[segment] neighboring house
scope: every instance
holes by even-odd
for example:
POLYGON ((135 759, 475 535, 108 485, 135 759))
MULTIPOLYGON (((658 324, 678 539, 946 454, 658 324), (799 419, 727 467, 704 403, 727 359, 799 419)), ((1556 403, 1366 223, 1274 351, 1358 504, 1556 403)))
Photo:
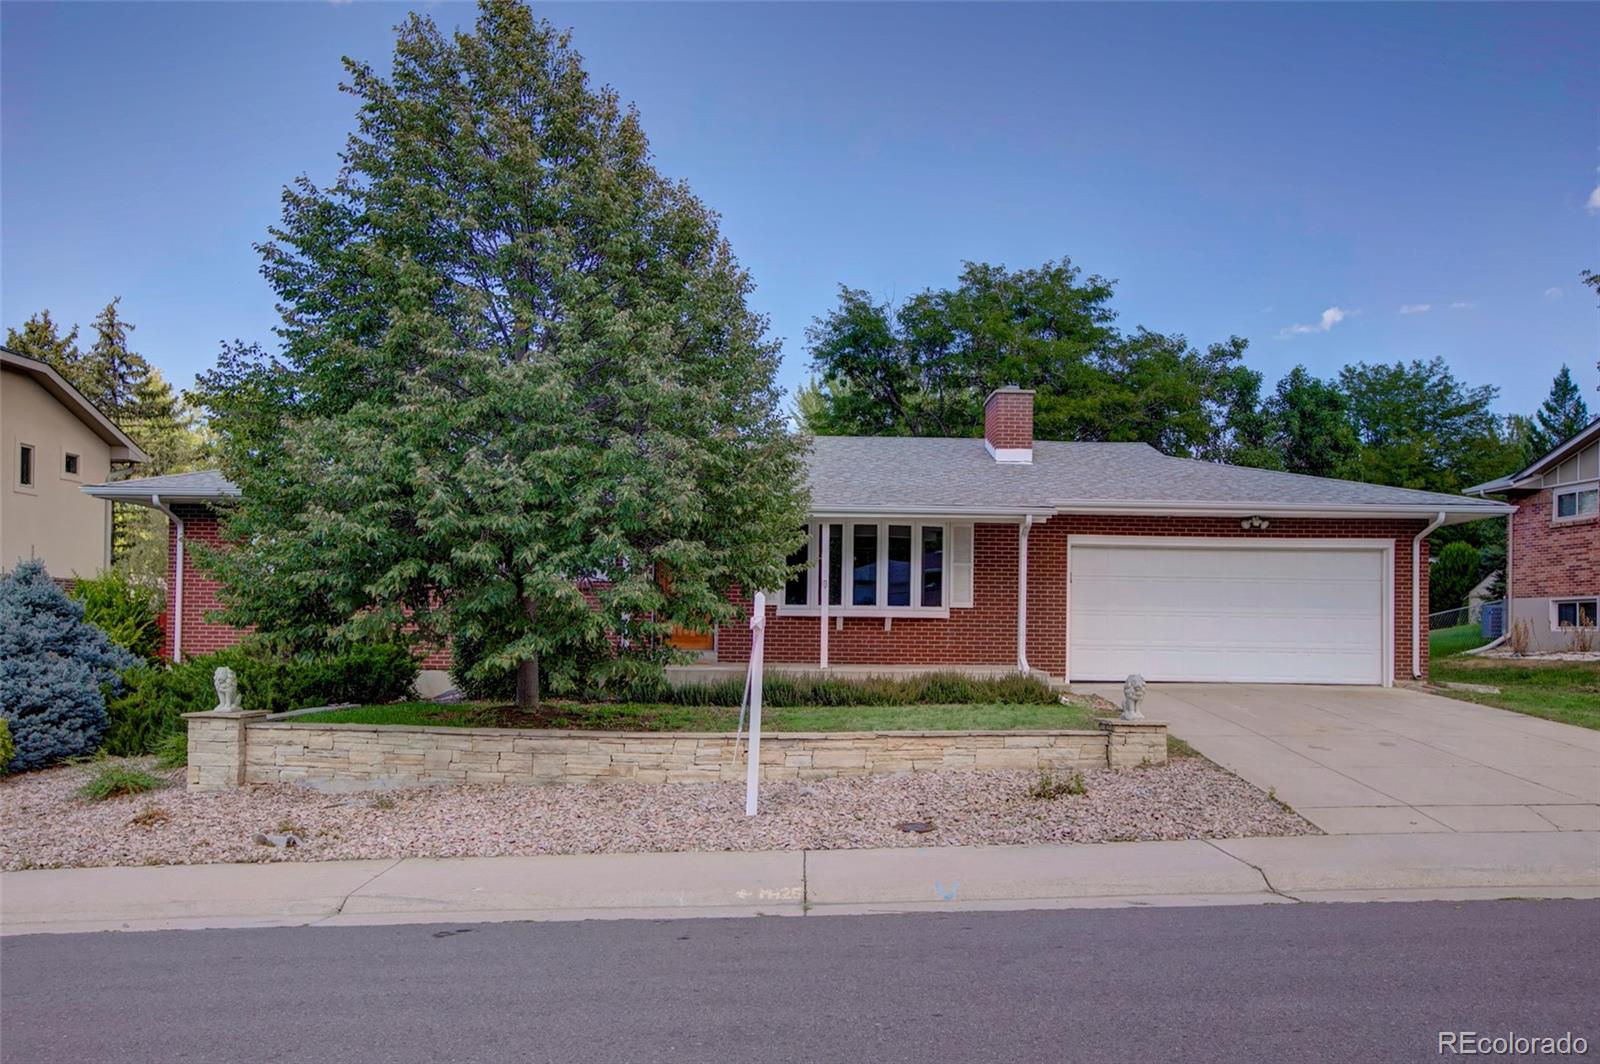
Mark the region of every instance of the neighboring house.
POLYGON ((0 567, 7 568, 34 557, 43 561, 50 575, 59 580, 95 575, 111 563, 112 505, 81 493, 80 486, 107 480, 115 467, 149 460, 145 453, 50 365, 0 347, 0 444, 4 448, 0 466, 0 567))
POLYGON ((1543 651, 1564 650, 1572 646, 1574 629, 1588 629, 1593 635, 1600 612, 1600 418, 1517 473, 1466 489, 1469 494, 1480 496, 1500 495, 1517 508, 1509 523, 1508 593, 1511 603, 1510 624, 1526 621, 1531 649, 1543 651))
MULTIPOLYGON (((1427 533, 1440 525, 1509 514, 1511 507, 1491 501, 1170 458, 1141 443, 1035 443, 1032 392, 1007 387, 987 397, 985 439, 824 437, 814 440, 809 462, 812 515, 809 547, 793 559, 811 565, 769 598, 765 659, 787 670, 1038 672, 1057 682, 1121 679, 1135 671, 1152 680, 1385 684, 1426 674, 1427 533)), ((216 511, 238 492, 213 472, 102 485, 84 489, 101 497, 129 499, 141 491, 183 522, 174 526, 174 565, 184 537, 216 539, 216 511)), ((189 654, 238 636, 203 619, 215 601, 209 579, 184 567, 181 647, 189 654)), ((741 670, 750 650, 747 624, 721 625, 702 645, 702 674, 741 670)))

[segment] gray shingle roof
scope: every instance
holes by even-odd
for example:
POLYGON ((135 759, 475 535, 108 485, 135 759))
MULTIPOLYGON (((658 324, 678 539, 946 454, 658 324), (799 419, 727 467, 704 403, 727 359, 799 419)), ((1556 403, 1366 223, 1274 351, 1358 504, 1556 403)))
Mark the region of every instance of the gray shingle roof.
POLYGON ((148 503, 153 495, 160 495, 164 501, 174 502, 191 501, 217 501, 240 497, 240 490, 217 470, 204 470, 192 472, 131 479, 85 486, 81 489, 87 494, 100 498, 148 503))
POLYGON ((1144 443, 1035 443, 1032 465, 1002 464, 990 457, 982 439, 921 438, 819 437, 814 440, 809 470, 814 509, 819 513, 887 512, 1011 514, 1089 508, 1103 503, 1110 512, 1143 506, 1182 509, 1248 509, 1264 512, 1341 510, 1416 513, 1444 511, 1466 515, 1490 515, 1507 511, 1480 499, 1167 457, 1144 443))
MULTIPOLYGON (((1024 513, 1049 514, 1059 510, 1120 512, 1160 509, 1224 512, 1332 512, 1430 514, 1443 510, 1459 520, 1505 513, 1510 508, 1488 500, 1168 457, 1143 443, 1079 443, 1035 442, 1032 465, 996 463, 980 439, 892 437, 816 437, 812 442, 808 471, 814 512, 825 514, 912 514, 1013 516, 1024 513)), ((240 491, 218 471, 210 470, 90 485, 82 490, 96 497, 146 502, 156 493, 166 501, 219 501, 238 497, 240 491)))

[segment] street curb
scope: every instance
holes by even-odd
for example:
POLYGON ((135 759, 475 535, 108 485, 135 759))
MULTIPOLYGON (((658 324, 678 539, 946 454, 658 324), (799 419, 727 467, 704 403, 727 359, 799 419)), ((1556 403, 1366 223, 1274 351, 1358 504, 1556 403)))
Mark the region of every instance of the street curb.
POLYGON ((1046 846, 918 847, 870 850, 658 853, 449 859, 406 858, 386 860, 44 870, 0 873, 0 935, 132 930, 511 921, 829 915, 864 913, 1486 899, 1517 897, 1600 898, 1600 832, 1437 834, 1433 835, 1335 836, 1046 846))

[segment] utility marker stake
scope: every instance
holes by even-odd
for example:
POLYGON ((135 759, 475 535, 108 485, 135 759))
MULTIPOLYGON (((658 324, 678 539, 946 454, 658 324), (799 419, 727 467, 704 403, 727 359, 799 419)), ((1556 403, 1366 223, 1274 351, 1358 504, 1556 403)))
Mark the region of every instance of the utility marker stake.
POLYGON ((754 597, 753 608, 750 624, 752 638, 747 682, 750 707, 747 755, 747 787, 745 811, 747 816, 757 815, 760 764, 761 717, 763 686, 764 635, 766 600, 764 592, 757 592, 754 597))

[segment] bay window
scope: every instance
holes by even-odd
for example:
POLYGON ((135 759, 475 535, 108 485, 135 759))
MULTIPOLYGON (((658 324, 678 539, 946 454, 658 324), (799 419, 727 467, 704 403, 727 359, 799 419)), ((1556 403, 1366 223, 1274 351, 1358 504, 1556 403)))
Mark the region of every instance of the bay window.
POLYGON ((819 615, 823 566, 827 571, 829 616, 948 616, 950 603, 946 592, 945 547, 949 532, 945 524, 905 519, 877 521, 813 522, 808 528, 808 545, 790 558, 791 565, 802 565, 820 557, 821 564, 811 564, 786 583, 779 612, 789 615, 819 615), (822 549, 822 532, 825 525, 829 535, 825 558, 822 549))

